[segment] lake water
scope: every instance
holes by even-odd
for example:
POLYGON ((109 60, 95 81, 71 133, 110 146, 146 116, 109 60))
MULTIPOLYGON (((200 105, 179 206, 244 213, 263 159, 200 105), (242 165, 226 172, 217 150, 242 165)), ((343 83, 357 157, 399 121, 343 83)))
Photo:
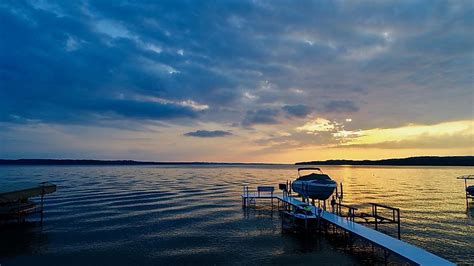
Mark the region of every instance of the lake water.
MULTIPOLYGON (((152 166, 41 166, 0 166, 0 184, 18 181, 49 181, 58 185, 58 191, 45 198, 45 221, 43 226, 34 225, 0 229, 0 265, 114 265, 225 264, 303 264, 310 262, 353 265, 367 263, 364 259, 336 247, 322 236, 309 240, 281 233, 281 221, 278 213, 265 209, 244 211, 241 207, 240 193, 242 184, 247 183, 253 186, 262 184, 275 185, 296 178, 295 166, 235 166, 231 167, 209 166, 156 167, 152 166)), ((474 212, 466 212, 464 182, 454 177, 474 173, 474 167, 362 167, 328 166, 322 169, 336 180, 344 184, 344 203, 357 205, 364 209, 363 203, 374 202, 390 205, 401 209, 402 227, 402 239, 457 263, 464 264, 474 263, 474 212)))

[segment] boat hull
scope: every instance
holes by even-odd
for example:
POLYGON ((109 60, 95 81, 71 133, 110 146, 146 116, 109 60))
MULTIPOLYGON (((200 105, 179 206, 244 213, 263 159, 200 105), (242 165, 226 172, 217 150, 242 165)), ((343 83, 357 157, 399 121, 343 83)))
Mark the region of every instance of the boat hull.
POLYGON ((474 186, 468 186, 466 189, 467 193, 472 196, 474 196, 474 186))
POLYGON ((336 181, 330 180, 324 183, 320 183, 312 181, 299 181, 297 180, 292 183, 292 190, 297 193, 303 196, 308 197, 312 199, 325 200, 329 198, 333 193, 337 186, 336 181))

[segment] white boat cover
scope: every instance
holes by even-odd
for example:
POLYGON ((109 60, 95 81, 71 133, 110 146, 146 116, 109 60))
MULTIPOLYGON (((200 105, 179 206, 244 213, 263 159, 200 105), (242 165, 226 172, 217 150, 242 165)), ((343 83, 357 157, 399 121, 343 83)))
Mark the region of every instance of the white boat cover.
POLYGON ((43 194, 48 194, 52 193, 56 191, 56 185, 46 182, 41 183, 23 182, 19 183, 5 184, 0 185, 0 203, 4 203, 13 202, 22 199, 26 199, 32 197, 39 196, 43 194))

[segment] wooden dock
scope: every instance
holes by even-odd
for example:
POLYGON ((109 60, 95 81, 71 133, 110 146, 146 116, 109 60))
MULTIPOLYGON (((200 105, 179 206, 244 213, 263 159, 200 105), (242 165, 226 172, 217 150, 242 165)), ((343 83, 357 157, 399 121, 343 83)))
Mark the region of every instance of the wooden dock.
POLYGON ((40 183, 38 184, 30 182, 17 182, 19 183, 3 184, 0 188, 0 225, 11 221, 24 222, 26 218, 26 216, 34 214, 40 214, 40 222, 43 223, 44 201, 44 195, 56 192, 56 185, 46 182, 40 183), (40 197, 40 202, 39 204, 29 199, 33 197, 40 197))
MULTIPOLYGON (((398 255, 405 260, 410 263, 418 265, 455 265, 455 264, 423 249, 407 243, 360 224, 347 217, 343 217, 314 206, 310 205, 314 214, 318 214, 319 218, 351 234, 366 240, 388 252, 398 255)), ((272 192, 270 193, 262 193, 258 192, 254 193, 250 193, 247 188, 242 195, 242 203, 245 208, 251 204, 256 204, 256 200, 265 199, 277 200, 279 204, 288 204, 292 206, 300 206, 306 204, 294 197, 285 193, 281 195, 276 195, 272 192)))

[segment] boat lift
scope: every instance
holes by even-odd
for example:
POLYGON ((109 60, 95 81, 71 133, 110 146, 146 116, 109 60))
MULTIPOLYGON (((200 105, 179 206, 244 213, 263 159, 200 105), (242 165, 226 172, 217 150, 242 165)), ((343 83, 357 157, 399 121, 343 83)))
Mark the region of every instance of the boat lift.
POLYGON ((469 199, 471 199, 473 203, 474 201, 474 185, 468 186, 468 184, 467 180, 474 180, 474 175, 463 175, 465 176, 460 176, 456 178, 459 179, 463 179, 465 184, 466 202, 466 207, 469 208, 469 199))

